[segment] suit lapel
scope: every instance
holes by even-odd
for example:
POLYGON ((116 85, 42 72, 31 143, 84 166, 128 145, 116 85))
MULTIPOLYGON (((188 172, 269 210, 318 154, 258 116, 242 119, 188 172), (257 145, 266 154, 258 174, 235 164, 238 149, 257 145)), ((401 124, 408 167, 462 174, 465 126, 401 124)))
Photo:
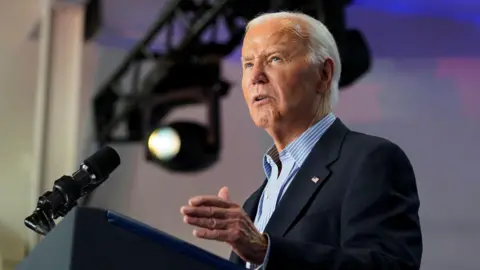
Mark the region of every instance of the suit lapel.
POLYGON ((257 211, 258 206, 261 195, 267 183, 266 179, 261 186, 246 200, 243 207, 245 212, 248 214, 252 221, 254 221, 256 217, 257 211))
POLYGON ((314 147, 295 177, 277 206, 265 229, 266 232, 276 236, 284 236, 295 222, 313 196, 318 193, 322 186, 328 179, 331 173, 329 166, 338 158, 343 139, 349 130, 338 118, 323 135, 314 147))

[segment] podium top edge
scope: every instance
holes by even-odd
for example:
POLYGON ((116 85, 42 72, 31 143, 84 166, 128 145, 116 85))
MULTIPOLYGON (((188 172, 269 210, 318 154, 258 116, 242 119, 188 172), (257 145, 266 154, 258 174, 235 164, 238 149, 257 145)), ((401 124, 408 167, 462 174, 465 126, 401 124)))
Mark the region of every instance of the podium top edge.
POLYGON ((167 233, 152 227, 139 221, 111 210, 105 210, 106 219, 111 224, 129 232, 148 239, 177 252, 185 254, 198 261, 213 266, 220 267, 220 269, 233 270, 244 270, 245 268, 238 265, 219 256, 185 241, 178 238, 167 233))

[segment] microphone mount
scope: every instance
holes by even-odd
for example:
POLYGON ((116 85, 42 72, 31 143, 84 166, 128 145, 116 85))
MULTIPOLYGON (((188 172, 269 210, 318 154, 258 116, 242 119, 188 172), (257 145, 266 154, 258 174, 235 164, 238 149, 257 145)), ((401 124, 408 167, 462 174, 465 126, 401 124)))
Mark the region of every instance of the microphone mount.
POLYGON ((85 160, 77 171, 70 176, 64 175, 54 182, 53 189, 42 194, 38 199, 36 207, 33 213, 24 220, 24 224, 30 229, 41 235, 45 235, 53 229, 56 225, 55 220, 66 215, 71 209, 78 205, 77 200, 92 192, 97 187, 107 180, 109 175, 120 163, 120 158, 114 149, 109 147, 104 147, 93 155, 85 160))
POLYGON ((45 235, 55 227, 55 220, 66 215, 73 207, 77 206, 77 200, 74 198, 80 198, 87 194, 91 189, 87 187, 94 185, 89 183, 82 183, 74 180, 75 178, 96 180, 96 175, 88 173, 88 166, 82 164, 77 172, 72 176, 68 176, 64 175, 54 182, 53 191, 47 191, 41 195, 38 199, 36 208, 32 215, 28 216, 25 220, 25 225, 29 228, 42 235, 45 235), (54 192, 57 190, 61 192, 54 192))

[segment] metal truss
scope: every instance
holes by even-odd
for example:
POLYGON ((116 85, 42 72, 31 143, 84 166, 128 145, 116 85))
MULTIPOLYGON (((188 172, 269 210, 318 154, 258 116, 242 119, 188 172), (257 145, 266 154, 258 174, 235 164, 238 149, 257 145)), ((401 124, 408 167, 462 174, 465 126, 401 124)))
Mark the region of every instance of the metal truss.
POLYGON ((101 87, 94 99, 94 109, 97 140, 101 145, 110 142, 123 142, 142 141, 151 127, 156 125, 172 108, 193 103, 204 103, 208 108, 209 125, 217 130, 211 135, 218 138, 219 110, 219 99, 228 93, 229 83, 221 79, 220 63, 222 58, 230 54, 242 41, 246 21, 263 12, 270 10, 294 10, 301 11, 319 19, 330 29, 339 46, 343 69, 340 87, 349 85, 369 68, 370 58, 366 43, 358 31, 346 31, 344 9, 353 0, 193 0, 171 0, 163 9, 162 13, 152 25, 145 36, 133 48, 128 55, 101 87), (122 123, 127 125, 124 129, 126 134, 119 136, 116 130, 122 123), (153 50, 154 44, 158 45, 160 39, 162 51, 153 50), (226 34, 227 38, 222 41, 219 33, 226 34), (129 85, 125 87, 124 79, 130 79, 129 85), (146 74, 142 70, 146 66, 150 67, 146 74))
MULTIPOLYGON (((245 17, 254 16, 250 12, 264 8, 260 5, 245 8, 246 2, 234 0, 195 1, 191 0, 172 0, 164 8, 162 13, 148 31, 144 38, 137 43, 118 67, 100 88, 94 99, 94 111, 97 140, 101 145, 110 142, 122 142, 141 141, 146 134, 148 126, 162 118, 174 107, 194 103, 205 103, 209 109, 210 124, 218 126, 219 98, 228 92, 229 84, 221 79, 220 68, 220 60, 231 53, 240 43, 243 37, 245 17), (122 123, 127 125, 124 136, 115 135, 115 131, 122 123), (221 41, 218 33, 220 28, 229 35, 226 40, 221 41), (151 48, 158 43, 159 39, 163 45, 161 51, 156 51, 151 48), (149 71, 144 75, 142 69, 149 65, 149 71), (125 86, 124 79, 130 79, 129 85, 125 86)), ((267 5, 268 1, 260 1, 267 5)))

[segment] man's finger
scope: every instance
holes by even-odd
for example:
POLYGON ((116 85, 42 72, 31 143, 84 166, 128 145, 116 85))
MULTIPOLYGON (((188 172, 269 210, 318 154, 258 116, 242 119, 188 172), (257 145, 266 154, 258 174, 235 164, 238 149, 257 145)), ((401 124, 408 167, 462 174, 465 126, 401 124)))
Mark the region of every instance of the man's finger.
POLYGON ((228 187, 224 186, 226 187, 222 187, 219 191, 218 196, 219 197, 225 200, 225 201, 229 201, 230 200, 229 195, 229 191, 228 187))
POLYGON ((216 218, 223 219, 236 216, 235 215, 235 213, 227 208, 223 208, 207 206, 193 207, 195 206, 185 206, 181 208, 181 213, 184 215, 193 217, 210 218, 216 218))
POLYGON ((225 219, 206 218, 202 218, 186 216, 184 218, 184 222, 191 225, 195 226, 212 230, 217 229, 226 229, 231 222, 230 221, 225 219))
POLYGON ((189 201, 189 205, 192 206, 214 206, 218 207, 227 208, 234 206, 235 204, 231 202, 223 200, 223 199, 217 196, 196 196, 198 197, 191 198, 189 201))
POLYGON ((204 239, 213 240, 224 242, 230 242, 232 238, 231 233, 229 230, 221 230, 215 229, 217 230, 213 230, 202 228, 198 228, 193 231, 194 236, 204 239))

